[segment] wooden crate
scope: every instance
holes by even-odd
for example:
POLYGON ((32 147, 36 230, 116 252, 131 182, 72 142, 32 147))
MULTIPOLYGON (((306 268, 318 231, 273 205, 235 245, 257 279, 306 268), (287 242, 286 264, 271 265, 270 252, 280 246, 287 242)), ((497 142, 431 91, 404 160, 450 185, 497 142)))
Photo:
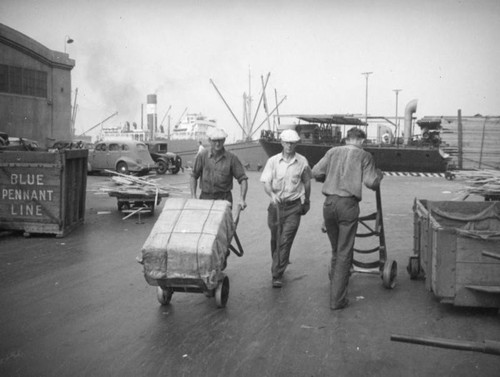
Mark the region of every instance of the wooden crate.
POLYGON ((88 150, 63 150, 65 151, 47 152, 9 151, 0 152, 0 229, 13 230, 23 230, 26 236, 34 233, 47 233, 62 237, 76 227, 84 222, 86 191, 88 150))
POLYGON ((484 252, 500 256, 500 202, 460 202, 456 201, 438 202, 416 200, 414 207, 414 251, 419 258, 421 267, 425 274, 427 288, 433 292, 443 303, 449 303, 459 306, 500 307, 500 259, 489 257, 484 252), (483 221, 481 225, 483 232, 498 232, 499 237, 484 237, 484 233, 472 230, 473 236, 465 230, 472 222, 476 222, 483 221), (487 220, 479 220, 487 210, 494 214, 487 220), (461 221, 460 217, 470 219, 461 221))

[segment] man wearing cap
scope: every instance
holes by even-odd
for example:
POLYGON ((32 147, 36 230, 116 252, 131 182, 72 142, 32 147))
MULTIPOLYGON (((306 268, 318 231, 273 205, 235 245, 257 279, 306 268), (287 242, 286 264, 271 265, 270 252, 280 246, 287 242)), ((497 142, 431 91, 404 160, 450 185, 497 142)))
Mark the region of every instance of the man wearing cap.
POLYGON ((227 134, 222 128, 211 128, 207 133, 211 148, 200 151, 197 155, 191 175, 190 184, 191 194, 192 198, 196 198, 197 184, 199 178, 201 193, 198 199, 226 200, 233 204, 233 200, 231 191, 233 187, 233 177, 237 180, 240 185, 240 193, 239 204, 243 210, 246 208, 246 198, 248 187, 246 174, 243 166, 237 156, 230 152, 225 150, 224 145, 227 134))
POLYGON ((300 223, 301 216, 306 214, 310 209, 311 171, 307 159, 294 151, 300 138, 296 131, 290 129, 281 132, 282 153, 273 156, 268 159, 260 179, 263 183, 265 192, 270 196, 271 202, 268 208, 268 225, 271 231, 272 279, 272 287, 281 288, 283 284, 283 275, 289 262, 290 251, 300 223))
POLYGON ((355 239, 358 225, 359 209, 363 185, 373 190, 377 189, 383 176, 382 172, 376 168, 372 155, 361 148, 367 134, 361 129, 354 127, 347 132, 346 145, 331 148, 319 162, 312 169, 313 176, 319 181, 324 182, 322 192, 325 196, 323 210, 324 224, 331 244, 332 252, 330 272, 330 306, 332 310, 343 309, 348 305, 347 293, 350 271, 352 265, 355 239))

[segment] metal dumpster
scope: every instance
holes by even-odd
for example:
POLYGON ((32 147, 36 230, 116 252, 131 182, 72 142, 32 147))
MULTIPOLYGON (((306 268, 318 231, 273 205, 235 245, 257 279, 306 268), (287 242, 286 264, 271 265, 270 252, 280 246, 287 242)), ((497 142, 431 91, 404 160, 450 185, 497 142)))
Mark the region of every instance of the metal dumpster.
POLYGON ((500 202, 431 201, 414 199, 414 255, 410 257, 407 270, 412 278, 425 277, 426 287, 431 291, 444 303, 449 303, 459 306, 500 307, 500 202))
POLYGON ((0 151, 0 229, 15 230, 23 230, 26 237, 32 233, 47 233, 62 237, 77 226, 84 223, 86 191, 88 150, 65 150, 52 152, 32 151, 0 151))

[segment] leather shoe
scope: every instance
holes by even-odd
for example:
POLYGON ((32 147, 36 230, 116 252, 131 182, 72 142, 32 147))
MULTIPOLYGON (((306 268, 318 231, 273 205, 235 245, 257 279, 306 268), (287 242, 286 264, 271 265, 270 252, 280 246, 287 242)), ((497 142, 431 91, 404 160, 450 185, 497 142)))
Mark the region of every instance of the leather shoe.
POLYGON ((348 299, 344 299, 340 304, 336 306, 332 306, 331 309, 332 310, 340 310, 345 308, 349 305, 349 301, 348 299))
POLYGON ((281 279, 273 279, 272 284, 273 288, 281 288, 283 284, 281 279))

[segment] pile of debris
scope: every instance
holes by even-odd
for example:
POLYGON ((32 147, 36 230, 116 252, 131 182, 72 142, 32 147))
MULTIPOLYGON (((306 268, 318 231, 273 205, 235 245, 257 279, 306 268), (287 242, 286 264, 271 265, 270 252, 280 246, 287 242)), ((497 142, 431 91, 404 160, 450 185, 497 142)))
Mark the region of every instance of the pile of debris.
POLYGON ((147 177, 139 177, 123 174, 108 170, 105 170, 106 173, 114 175, 111 179, 111 184, 106 186, 100 187, 99 191, 107 193, 111 197, 116 197, 118 210, 129 214, 123 218, 124 220, 137 213, 140 219, 140 214, 146 212, 153 214, 156 206, 160 204, 162 198, 170 196, 170 191, 181 191, 178 189, 170 187, 160 186, 154 179, 147 177))
POLYGON ((124 194, 143 194, 146 196, 155 195, 164 196, 168 196, 170 191, 174 188, 161 186, 156 183, 151 178, 145 177, 146 178, 123 174, 110 170, 105 170, 106 173, 114 175, 111 179, 114 185, 112 186, 101 187, 99 190, 107 193, 114 192, 118 192, 124 194))
POLYGON ((465 196, 464 199, 473 194, 482 196, 487 200, 500 200, 500 171, 496 170, 472 170, 470 171, 462 171, 454 173, 457 178, 461 178, 465 180, 464 184, 465 188, 460 192, 465 196))

